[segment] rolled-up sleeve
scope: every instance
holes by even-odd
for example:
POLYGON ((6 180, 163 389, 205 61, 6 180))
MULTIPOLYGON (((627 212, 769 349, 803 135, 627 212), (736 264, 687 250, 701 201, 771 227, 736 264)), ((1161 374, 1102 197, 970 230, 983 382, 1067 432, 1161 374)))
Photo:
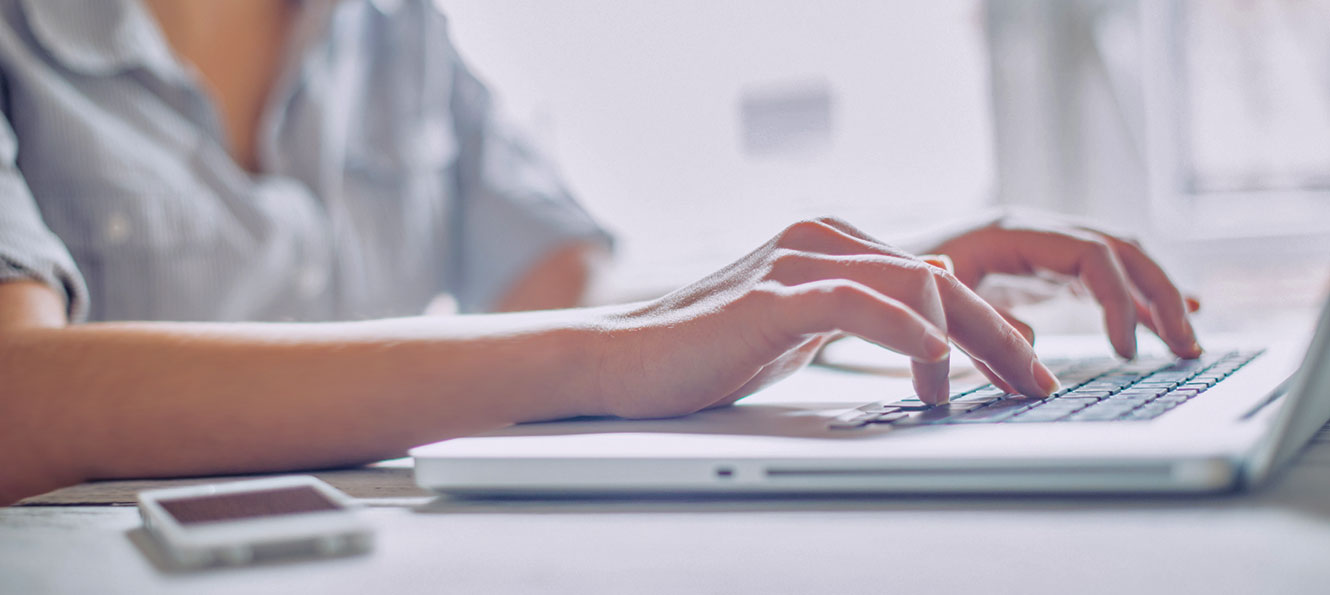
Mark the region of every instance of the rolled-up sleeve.
POLYGON ((510 286, 542 258, 562 246, 579 241, 599 243, 609 248, 612 244, 611 236, 588 214, 568 192, 552 166, 495 115, 489 93, 482 83, 457 59, 453 59, 451 110, 460 150, 456 165, 457 196, 452 251, 454 257, 449 286, 463 312, 491 311, 510 286))
POLYGON ((47 285, 65 298, 68 316, 72 322, 80 322, 86 319, 88 308, 88 294, 85 283, 65 245, 45 224, 28 187, 16 164, 18 147, 16 137, 7 117, 0 117, 0 282, 19 280, 37 280, 47 285))

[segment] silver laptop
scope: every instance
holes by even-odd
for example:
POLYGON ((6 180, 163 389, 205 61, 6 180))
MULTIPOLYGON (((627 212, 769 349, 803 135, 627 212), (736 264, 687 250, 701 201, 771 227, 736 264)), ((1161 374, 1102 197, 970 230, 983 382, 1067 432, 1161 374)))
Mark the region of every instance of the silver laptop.
POLYGON ((417 484, 436 492, 474 496, 542 496, 707 493, 719 494, 908 493, 1093 493, 1218 492, 1259 485, 1293 458, 1330 417, 1330 303, 1323 310, 1310 346, 1273 346, 1267 349, 1214 351, 1199 359, 1077 360, 1059 368, 1064 390, 1046 401, 1005 394, 988 384, 957 391, 948 406, 927 407, 916 400, 872 401, 870 395, 846 394, 843 403, 747 403, 676 419, 635 421, 600 419, 518 425, 492 434, 437 443, 413 449, 417 484))

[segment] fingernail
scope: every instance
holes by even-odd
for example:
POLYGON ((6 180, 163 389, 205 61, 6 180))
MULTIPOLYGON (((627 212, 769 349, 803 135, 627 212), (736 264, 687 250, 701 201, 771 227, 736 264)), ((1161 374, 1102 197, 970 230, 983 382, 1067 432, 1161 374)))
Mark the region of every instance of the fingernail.
POLYGON ((950 256, 943 254, 929 254, 918 257, 928 264, 945 270, 949 273, 955 274, 954 263, 950 256))
POLYGON ((930 387, 921 384, 916 376, 916 381, 914 385, 918 398, 923 402, 930 405, 941 405, 949 402, 950 391, 949 382, 945 377, 938 385, 930 387))
POLYGON ((950 392, 949 379, 940 384, 934 402, 940 405, 948 403, 950 398, 950 392))
POLYGON ((1190 320, 1185 320, 1186 324, 1187 333, 1191 340, 1190 346, 1190 352, 1196 356, 1199 356, 1203 351, 1196 337, 1195 330, 1190 320))
POLYGON ((950 349, 949 343, 946 337, 935 331, 930 330, 926 332, 925 345, 925 349, 929 357, 929 362, 934 363, 942 361, 949 357, 950 349))
POLYGON ((1037 359, 1034 359, 1031 365, 1032 373, 1040 389, 1044 392, 1044 396, 1048 396, 1058 391, 1061 387, 1060 383, 1049 368, 1048 368, 1037 359))

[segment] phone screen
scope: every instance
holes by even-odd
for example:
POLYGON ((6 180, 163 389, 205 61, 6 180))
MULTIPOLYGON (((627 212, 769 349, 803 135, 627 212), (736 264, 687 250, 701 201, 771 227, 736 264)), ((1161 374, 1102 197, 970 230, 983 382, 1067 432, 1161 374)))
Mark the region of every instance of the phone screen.
POLYGON ((341 510, 342 507, 330 500, 316 489, 306 486, 173 499, 159 500, 159 505, 182 525, 191 525, 203 523, 230 521, 290 514, 341 510))

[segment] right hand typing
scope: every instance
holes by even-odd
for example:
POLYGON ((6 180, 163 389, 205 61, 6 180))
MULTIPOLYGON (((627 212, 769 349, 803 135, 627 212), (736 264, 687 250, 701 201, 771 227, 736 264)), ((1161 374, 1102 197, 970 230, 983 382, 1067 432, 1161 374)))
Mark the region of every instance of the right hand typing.
POLYGON ((823 218, 793 224, 749 255, 702 280, 656 300, 611 312, 603 322, 606 333, 596 383, 601 412, 630 418, 675 416, 732 403, 802 368, 828 339, 843 331, 911 357, 915 390, 926 403, 942 403, 948 398, 949 338, 1003 381, 1026 395, 1043 397, 1057 389, 1056 381, 1017 329, 951 273, 879 241, 838 219, 823 218))

